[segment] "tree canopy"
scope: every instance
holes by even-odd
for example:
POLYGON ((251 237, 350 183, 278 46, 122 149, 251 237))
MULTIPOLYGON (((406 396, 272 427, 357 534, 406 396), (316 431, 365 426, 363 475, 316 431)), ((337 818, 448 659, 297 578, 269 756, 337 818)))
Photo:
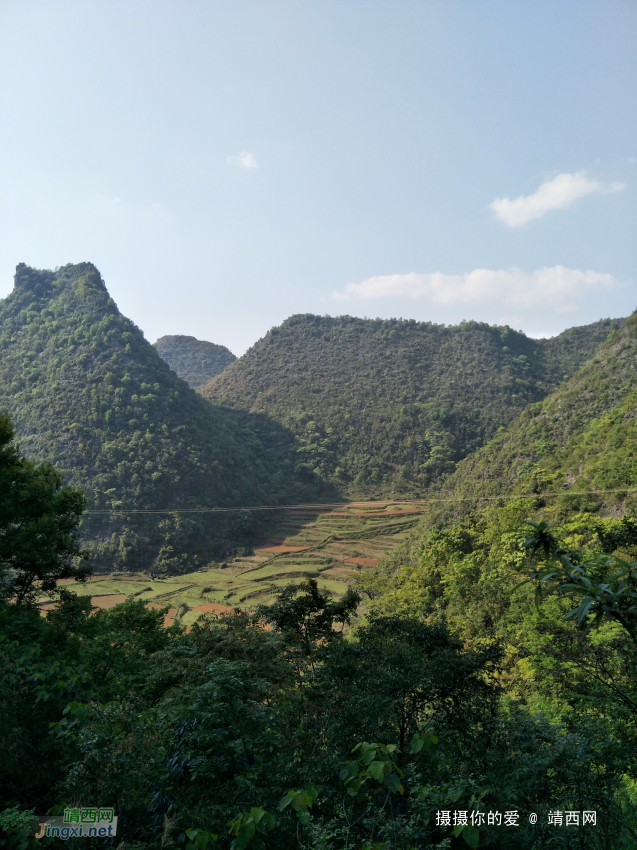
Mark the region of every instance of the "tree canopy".
POLYGON ((0 587, 3 598, 32 604, 38 595, 55 591, 59 579, 85 580, 91 570, 87 562, 88 552, 80 548, 77 539, 77 530, 85 504, 85 498, 79 490, 63 485, 63 476, 49 464, 36 464, 25 459, 15 442, 15 432, 7 414, 0 413, 0 587))

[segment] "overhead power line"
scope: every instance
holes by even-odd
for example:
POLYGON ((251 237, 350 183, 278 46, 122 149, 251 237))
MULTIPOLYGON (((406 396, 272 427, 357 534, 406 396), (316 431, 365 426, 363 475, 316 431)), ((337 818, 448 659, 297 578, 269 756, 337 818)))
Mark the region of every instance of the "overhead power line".
MULTIPOLYGON (((84 514, 181 514, 222 513, 248 511, 262 511, 341 508, 348 508, 373 505, 373 502, 340 502, 334 503, 228 507, 204 508, 127 509, 106 509, 86 510, 84 514)), ((613 488, 577 491, 569 490, 552 493, 517 494, 490 496, 481 495, 473 496, 437 497, 425 497, 415 500, 387 500, 377 502, 378 506, 389 505, 420 505, 424 506, 436 503, 445 503, 469 501, 491 501, 548 498, 569 496, 574 497, 590 495, 601 495, 614 493, 637 494, 637 488, 613 488)))

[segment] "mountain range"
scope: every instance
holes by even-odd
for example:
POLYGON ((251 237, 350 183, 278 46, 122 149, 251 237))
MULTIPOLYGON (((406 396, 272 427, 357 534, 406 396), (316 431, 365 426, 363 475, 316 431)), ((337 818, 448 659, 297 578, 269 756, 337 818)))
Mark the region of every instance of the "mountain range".
POLYGON ((265 512, 197 513, 210 508, 289 504, 350 498, 424 495, 442 487, 445 494, 499 493, 532 487, 598 487, 602 481, 631 482, 634 320, 604 320, 538 341, 510 328, 471 322, 449 327, 412 321, 294 316, 275 328, 237 361, 227 349, 187 337, 165 337, 150 346, 137 326, 119 312, 96 268, 88 262, 49 271, 17 266, 14 291, 0 304, 0 408, 10 413, 26 456, 57 465, 70 483, 84 489, 90 504, 81 529, 98 569, 183 573, 250 547, 273 527, 265 512), (222 371, 195 392, 175 371, 194 384, 214 362, 222 371))
POLYGON ((228 408, 264 414, 294 432, 306 466, 345 494, 357 497, 420 496, 455 468, 455 464, 483 445, 531 404, 541 400, 580 367, 621 321, 608 319, 570 330, 550 339, 534 340, 512 329, 474 322, 450 326, 399 320, 366 320, 343 316, 335 318, 297 314, 274 329, 199 391, 207 398, 228 408))
MULTIPOLYGON (((637 311, 614 329, 589 360, 568 380, 541 402, 530 405, 491 441, 461 462, 441 488, 440 497, 462 499, 473 508, 484 497, 560 493, 560 502, 578 510, 622 512, 636 503, 629 491, 637 485, 637 311)), ((456 514, 463 511, 460 500, 452 509, 456 514)))
POLYGON ((451 619, 467 639, 493 637, 515 643, 515 622, 509 613, 520 606, 510 595, 520 582, 519 568, 524 558, 519 546, 531 532, 527 520, 546 520, 557 535, 572 547, 617 554, 632 562, 637 556, 637 529, 634 518, 637 507, 637 311, 615 328, 590 359, 568 380, 540 402, 531 404, 494 438, 459 463, 434 494, 428 510, 408 541, 377 568, 361 578, 361 585, 383 611, 420 611, 423 616, 442 614, 451 619))

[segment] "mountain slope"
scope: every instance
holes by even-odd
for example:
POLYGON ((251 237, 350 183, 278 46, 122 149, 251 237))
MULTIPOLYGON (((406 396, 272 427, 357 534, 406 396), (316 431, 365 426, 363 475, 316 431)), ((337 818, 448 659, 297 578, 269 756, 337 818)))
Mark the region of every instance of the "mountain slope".
POLYGON ((307 467, 351 494, 382 495, 418 494, 495 434, 498 428, 512 421, 528 404, 540 400, 588 359, 618 321, 605 320, 567 332, 551 340, 533 340, 511 329, 469 321, 453 327, 399 320, 361 320, 346 316, 335 318, 298 314, 272 330, 249 351, 199 391, 207 398, 235 409, 265 413, 296 433, 307 467))
MULTIPOLYGON (((265 418, 213 406, 175 376, 135 325, 119 313, 95 267, 89 263, 65 266, 56 272, 35 270, 22 264, 17 267, 14 290, 0 305, 0 408, 9 412, 17 429, 22 450, 31 458, 52 462, 65 473, 68 481, 85 489, 93 510, 164 510, 202 507, 265 504, 295 501, 315 495, 313 477, 295 471, 297 460, 293 435, 265 418)), ((161 514, 146 516, 107 513, 88 515, 83 527, 85 536, 93 541, 99 565, 115 568, 151 568, 168 571, 192 569, 231 548, 233 543, 250 541, 262 521, 254 515, 161 514)))
POLYGON ((193 388, 201 386, 223 371, 229 365, 236 360, 236 356, 224 346, 204 341, 198 340, 194 337, 181 335, 168 335, 160 338, 153 345, 160 356, 181 379, 185 381, 193 388))
POLYGON ((637 313, 633 313, 601 346, 594 355, 571 379, 540 403, 532 405, 489 443, 462 462, 445 484, 442 492, 447 496, 478 497, 514 493, 568 492, 572 502, 600 507, 624 504, 625 495, 620 488, 637 487, 637 313), (589 489, 617 489, 621 492, 587 497, 575 495, 589 489))

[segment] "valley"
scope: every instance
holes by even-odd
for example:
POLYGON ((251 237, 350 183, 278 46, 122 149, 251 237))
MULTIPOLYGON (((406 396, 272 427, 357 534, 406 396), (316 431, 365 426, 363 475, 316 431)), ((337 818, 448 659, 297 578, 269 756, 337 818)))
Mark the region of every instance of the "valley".
MULTIPOLYGON (((192 625, 202 613, 230 613, 234 607, 249 610, 260 604, 269 604, 280 590, 292 582, 300 583, 310 577, 316 578, 320 588, 329 591, 338 599, 362 570, 375 566, 408 538, 427 508, 426 503, 358 502, 323 509, 303 508, 276 512, 279 517, 273 526, 273 536, 255 548, 252 555, 237 555, 226 562, 169 578, 154 577, 150 574, 121 574, 95 575, 84 585, 74 585, 73 590, 81 596, 90 596, 95 608, 107 609, 130 598, 141 599, 152 607, 170 606, 166 622, 171 623, 177 618, 185 626, 192 625)), ((54 603, 42 602, 41 611, 49 610, 54 603)))

